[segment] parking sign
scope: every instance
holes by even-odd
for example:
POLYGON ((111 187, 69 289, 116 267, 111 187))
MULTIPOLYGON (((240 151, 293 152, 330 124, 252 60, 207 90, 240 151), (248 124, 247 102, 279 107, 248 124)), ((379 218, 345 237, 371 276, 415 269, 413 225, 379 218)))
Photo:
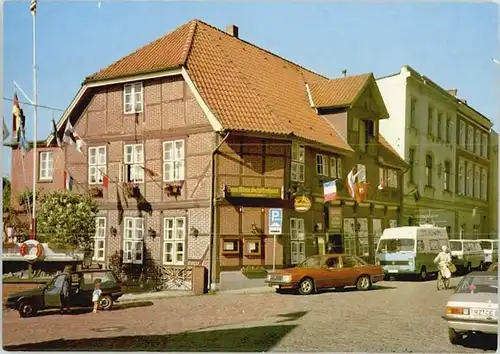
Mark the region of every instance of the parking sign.
POLYGON ((283 213, 283 209, 279 208, 271 208, 269 211, 269 233, 274 235, 281 234, 282 232, 283 213))

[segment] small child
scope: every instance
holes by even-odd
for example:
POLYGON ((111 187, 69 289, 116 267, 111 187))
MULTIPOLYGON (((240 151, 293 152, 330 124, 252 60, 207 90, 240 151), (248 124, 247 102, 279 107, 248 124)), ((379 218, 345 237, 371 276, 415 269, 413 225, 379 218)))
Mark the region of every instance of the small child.
POLYGON ((93 309, 93 313, 97 313, 98 306, 99 304, 99 300, 102 292, 100 288, 100 280, 96 280, 94 283, 95 288, 94 289, 92 296, 92 301, 94 304, 93 309))

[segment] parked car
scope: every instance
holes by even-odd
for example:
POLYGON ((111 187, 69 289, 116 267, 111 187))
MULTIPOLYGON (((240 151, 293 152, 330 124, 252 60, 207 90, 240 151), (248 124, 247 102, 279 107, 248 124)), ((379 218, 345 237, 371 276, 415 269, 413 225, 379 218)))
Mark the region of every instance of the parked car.
MULTIPOLYGON (((123 295, 122 290, 117 278, 111 270, 88 270, 72 272, 71 281, 70 296, 69 300, 71 307, 88 307, 93 306, 92 299, 92 295, 95 280, 99 279, 101 284, 100 288, 102 292, 99 305, 100 309, 105 310, 110 310, 117 299, 123 295)), ((65 275, 61 274, 54 277, 52 280, 36 289, 10 294, 7 299, 7 308, 18 310, 21 317, 31 317, 36 315, 39 311, 61 307, 60 294, 65 275)))
POLYGON ((475 333, 497 334, 498 330, 498 276, 496 272, 472 272, 465 276, 458 285, 453 294, 448 301, 445 309, 446 313, 442 318, 447 322, 449 334, 449 339, 452 344, 460 344, 464 334, 475 333))
POLYGON ((277 291, 284 289, 294 289, 303 295, 310 294, 321 289, 330 288, 342 288, 346 286, 356 286, 358 290, 368 290, 376 282, 383 280, 384 276, 383 269, 379 266, 369 264, 357 256, 342 254, 327 254, 325 255, 318 255, 309 257, 295 267, 286 269, 269 274, 265 282, 270 286, 276 287, 277 291))
POLYGON ((480 244, 485 256, 485 264, 488 266, 492 264, 493 263, 498 261, 498 240, 496 239, 479 239, 480 244))
POLYGON ((493 263, 489 266, 487 271, 490 272, 498 272, 498 262, 495 262, 493 263))

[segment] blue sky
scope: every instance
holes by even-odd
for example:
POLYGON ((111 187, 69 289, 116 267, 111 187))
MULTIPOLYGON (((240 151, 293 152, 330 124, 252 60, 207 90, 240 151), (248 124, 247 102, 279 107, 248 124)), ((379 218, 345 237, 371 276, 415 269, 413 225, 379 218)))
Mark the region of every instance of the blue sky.
MULTIPOLYGON (((500 66, 492 62, 492 58, 500 58, 498 43, 498 5, 491 3, 408 2, 400 3, 274 2, 243 3, 155 2, 102 2, 100 9, 96 3, 46 3, 41 0, 37 12, 39 104, 64 109, 69 105, 85 77, 191 19, 197 18, 220 28, 236 23, 240 29, 240 37, 315 71, 331 77, 340 76, 343 68, 347 69, 349 74, 372 72, 378 77, 398 72, 401 65, 407 64, 445 88, 459 88, 459 96, 468 99, 469 104, 493 120, 497 129, 500 124, 498 107, 500 66)), ((28 2, 7 2, 4 7, 4 97, 12 98, 15 80, 30 97, 33 92, 31 22, 28 2)), ((39 108, 38 138, 43 139, 49 134, 52 111, 39 108)), ((32 108, 24 105, 28 136, 32 140, 32 108)), ((10 150, 4 147, 3 175, 10 175, 10 150)), ((11 129, 12 103, 4 100, 4 116, 11 129)), ((56 121, 63 112, 54 112, 56 121)))

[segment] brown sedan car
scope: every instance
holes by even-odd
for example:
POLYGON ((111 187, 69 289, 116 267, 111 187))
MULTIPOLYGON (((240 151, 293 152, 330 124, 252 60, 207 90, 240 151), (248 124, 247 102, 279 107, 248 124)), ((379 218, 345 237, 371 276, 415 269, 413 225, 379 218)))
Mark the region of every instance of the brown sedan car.
POLYGON ((376 282, 383 280, 384 276, 383 269, 379 266, 369 264, 357 256, 341 254, 328 254, 324 255, 318 255, 309 257, 295 267, 274 272, 269 274, 265 282, 270 286, 275 286, 278 291, 282 289, 297 289, 300 294, 305 295, 309 294, 320 289, 331 288, 342 288, 346 286, 356 286, 358 290, 368 290, 376 282))

